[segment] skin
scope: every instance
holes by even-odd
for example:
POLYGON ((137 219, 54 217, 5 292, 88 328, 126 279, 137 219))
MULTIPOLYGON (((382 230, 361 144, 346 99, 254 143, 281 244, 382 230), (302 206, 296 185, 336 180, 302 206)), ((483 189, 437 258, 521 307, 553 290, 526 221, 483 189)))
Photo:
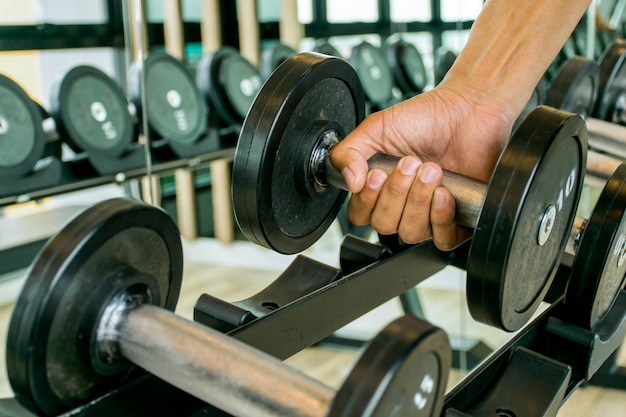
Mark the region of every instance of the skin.
POLYGON ((451 250, 471 237, 471 231, 456 224, 454 220, 455 206, 451 193, 441 185, 442 168, 488 182, 499 156, 509 139, 513 124, 530 98, 533 90, 589 5, 590 0, 487 0, 472 29, 467 44, 442 82, 432 90, 369 116, 331 152, 331 162, 342 174, 352 194, 348 208, 349 219, 356 225, 370 224, 379 233, 385 235, 397 233, 405 243, 416 243, 432 238, 438 249, 451 250), (377 152, 403 157, 390 176, 379 170, 368 171, 367 160, 377 152))

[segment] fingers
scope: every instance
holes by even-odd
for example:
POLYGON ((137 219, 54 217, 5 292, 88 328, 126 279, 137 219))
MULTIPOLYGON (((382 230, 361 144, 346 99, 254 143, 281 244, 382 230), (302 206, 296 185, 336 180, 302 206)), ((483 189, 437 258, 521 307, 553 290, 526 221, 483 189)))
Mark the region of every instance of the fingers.
POLYGON ((404 157, 389 176, 378 170, 373 170, 367 174, 365 183, 361 192, 353 194, 348 207, 349 219, 356 225, 370 224, 379 233, 385 235, 397 233, 404 242, 411 244, 420 242, 432 238, 436 246, 442 250, 451 250, 470 237, 470 231, 455 225, 455 205, 454 198, 448 190, 441 186, 443 172, 438 165, 431 163, 421 163, 416 157, 404 157))

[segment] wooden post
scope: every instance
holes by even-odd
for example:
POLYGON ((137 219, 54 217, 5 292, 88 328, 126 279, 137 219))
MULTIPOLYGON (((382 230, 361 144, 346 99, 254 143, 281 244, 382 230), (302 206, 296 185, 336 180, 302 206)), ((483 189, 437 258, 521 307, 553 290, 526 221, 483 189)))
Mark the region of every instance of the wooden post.
POLYGON ((291 0, 281 0, 281 15, 279 23, 280 41, 284 44, 291 47, 296 51, 300 51, 300 44, 303 34, 303 29, 298 19, 298 5, 297 1, 291 0))
POLYGON ((240 53, 254 65, 258 65, 260 60, 260 39, 258 18, 256 0, 237 0, 237 9, 239 25, 240 53))
POLYGON ((222 44, 221 33, 221 26, 219 2, 218 0, 203 0, 202 5, 201 32, 203 52, 205 53, 209 53, 219 49, 222 44))

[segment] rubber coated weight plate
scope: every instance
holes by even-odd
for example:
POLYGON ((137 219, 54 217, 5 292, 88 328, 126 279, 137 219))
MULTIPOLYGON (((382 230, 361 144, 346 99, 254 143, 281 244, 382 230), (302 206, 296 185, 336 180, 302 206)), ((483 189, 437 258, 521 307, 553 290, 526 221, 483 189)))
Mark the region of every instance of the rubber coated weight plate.
POLYGON ((373 417, 435 417, 441 414, 451 362, 451 350, 445 332, 410 315, 404 315, 387 326, 371 341, 337 394, 331 406, 328 417, 350 417, 354 416, 373 417))
POLYGON ((555 77, 546 98, 546 104, 559 109, 583 115, 592 115, 598 94, 599 80, 599 67, 596 62, 580 56, 576 56, 564 62, 555 77))
POLYGON ((467 293, 469 309, 473 317, 479 321, 509 331, 516 331, 529 320, 543 299, 553 279, 572 227, 582 186, 583 175, 586 164, 587 134, 584 122, 580 116, 541 106, 530 113, 517 129, 499 160, 487 188, 471 244, 467 269, 467 293))
POLYGON ((434 62, 435 85, 437 85, 442 81, 446 74, 455 62, 457 55, 453 52, 444 47, 440 47, 435 51, 434 62))
POLYGON ((616 104, 618 100, 626 91, 626 67, 625 63, 626 57, 626 40, 621 39, 617 39, 608 46, 599 61, 600 69, 600 83, 599 94, 595 110, 595 116, 603 120, 613 121, 613 114, 616 109, 616 104))
POLYGON ((205 55, 201 60, 198 66, 196 80, 205 97, 213 106, 224 121, 230 125, 241 124, 262 84, 260 71, 234 49, 229 47, 223 47, 211 55, 205 55))
POLYGON ((242 127, 234 159, 232 185, 234 211, 239 227, 249 240, 282 253, 298 253, 313 244, 330 226, 345 200, 347 193, 333 187, 318 192, 307 190, 307 184, 302 184, 312 148, 320 139, 318 132, 330 124, 337 127, 345 137, 364 118, 364 99, 359 80, 351 66, 344 60, 313 53, 302 53, 291 58, 281 65, 266 82, 258 94, 242 127))
POLYGON ((571 274, 564 303, 567 310, 567 317, 576 324, 594 331, 613 306, 620 291, 625 285, 626 269, 626 165, 622 164, 614 172, 604 187, 592 213, 585 226, 571 269, 571 274))
POLYGON ((541 105, 545 104, 546 92, 546 79, 544 75, 535 87, 531 96, 525 107, 520 114, 514 125, 514 129, 529 113, 541 105))
POLYGON ((298 53, 293 48, 281 43, 275 43, 262 51, 260 59, 260 72, 263 78, 267 79, 276 68, 285 61, 298 53))
POLYGON ((361 81, 366 98, 370 102, 379 105, 384 105, 390 101, 392 97, 393 81, 392 74, 385 58, 380 49, 367 42, 363 42, 352 48, 350 63, 354 66, 361 81))
POLYGON ((125 362, 107 365, 100 364, 95 356, 95 327, 104 307, 120 292, 132 286, 148 287, 153 304, 173 311, 178 298, 182 276, 182 252, 179 234, 175 225, 168 215, 159 209, 126 199, 116 199, 97 204, 79 215, 48 241, 33 263, 21 293, 15 305, 8 331, 7 354, 7 368, 9 380, 18 400, 37 414, 55 415, 81 404, 118 386, 129 373, 129 365, 125 362))
POLYGON ((335 57, 342 58, 342 56, 338 49, 333 46, 328 40, 324 39, 318 39, 313 47, 312 51, 315 52, 335 57))
POLYGON ((44 148, 44 137, 42 127, 42 119, 36 106, 21 87, 8 77, 0 74, 0 178, 19 178, 32 171, 38 160, 42 157, 44 148))
POLYGON ((57 128, 62 138, 66 140, 76 151, 85 151, 89 153, 101 153, 117 156, 121 155, 126 151, 133 140, 133 125, 128 109, 128 104, 123 91, 109 76, 97 68, 89 66, 78 66, 71 69, 65 74, 60 82, 56 83, 51 96, 50 112, 55 119, 57 128))
MULTIPOLYGON (((143 67, 145 74, 146 96, 146 107, 145 111, 150 126, 160 137, 184 144, 193 144, 207 129, 207 107, 193 78, 185 66, 179 61, 173 57, 164 53, 152 53, 144 60, 143 67)), ((130 70, 129 79, 129 97, 138 110, 138 114, 142 114, 141 93, 141 63, 135 62, 130 70)))
POLYGON ((428 82, 426 69, 421 56, 415 45, 408 42, 399 37, 389 37, 383 46, 383 50, 388 63, 393 73, 396 83, 402 92, 406 94, 413 94, 422 92, 428 82))

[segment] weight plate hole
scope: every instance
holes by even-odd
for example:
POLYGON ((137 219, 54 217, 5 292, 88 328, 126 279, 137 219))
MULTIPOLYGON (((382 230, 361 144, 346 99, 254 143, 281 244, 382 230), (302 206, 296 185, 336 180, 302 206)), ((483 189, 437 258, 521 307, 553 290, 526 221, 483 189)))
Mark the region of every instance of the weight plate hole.
POLYGON ((262 305, 262 307, 268 310, 273 311, 278 309, 281 307, 277 304, 272 302, 264 302, 260 305, 262 305))
POLYGON ((496 416, 499 417, 516 417, 516 414, 513 412, 509 410, 505 409, 497 409, 496 412, 496 416))

